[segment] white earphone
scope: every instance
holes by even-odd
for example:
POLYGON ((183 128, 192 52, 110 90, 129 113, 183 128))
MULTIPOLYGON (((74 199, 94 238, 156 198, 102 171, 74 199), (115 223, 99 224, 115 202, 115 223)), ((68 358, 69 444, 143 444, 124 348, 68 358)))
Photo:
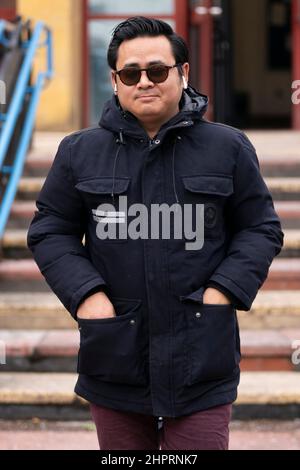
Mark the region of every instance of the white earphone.
POLYGON ((184 89, 187 89, 188 88, 188 84, 186 79, 183 75, 182 78, 184 89))
POLYGON ((114 89, 114 93, 117 94, 117 86, 115 82, 114 89))

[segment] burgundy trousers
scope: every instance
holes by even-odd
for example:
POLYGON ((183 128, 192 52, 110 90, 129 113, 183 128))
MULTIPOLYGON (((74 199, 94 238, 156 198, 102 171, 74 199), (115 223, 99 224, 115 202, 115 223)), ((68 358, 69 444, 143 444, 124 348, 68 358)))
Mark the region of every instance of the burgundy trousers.
POLYGON ((219 406, 177 418, 159 417, 132 412, 124 412, 104 407, 90 403, 91 414, 96 426, 100 450, 228 450, 229 432, 229 425, 231 417, 232 404, 219 406))

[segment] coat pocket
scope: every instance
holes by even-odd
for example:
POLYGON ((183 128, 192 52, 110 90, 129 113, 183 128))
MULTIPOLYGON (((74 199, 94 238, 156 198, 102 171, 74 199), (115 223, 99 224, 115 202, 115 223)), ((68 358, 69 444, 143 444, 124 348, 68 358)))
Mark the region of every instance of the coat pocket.
POLYGON ((135 385, 141 385, 146 384, 146 364, 142 341, 141 322, 141 300, 117 298, 110 298, 111 302, 115 305, 116 317, 97 319, 78 319, 78 323, 80 334, 80 347, 78 357, 78 363, 77 372, 82 374, 94 376, 103 381, 135 385))
POLYGON ((238 322, 237 323, 236 311, 231 304, 204 304, 197 301, 198 294, 194 293, 189 296, 181 297, 184 302, 187 328, 186 370, 187 370, 186 384, 191 385, 200 382, 219 380, 227 377, 234 373, 235 369, 239 366, 240 358, 240 344, 238 322))
POLYGON ((100 177, 84 179, 78 182, 75 186, 81 195, 89 215, 88 219, 95 227, 97 238, 106 242, 127 242, 126 217, 127 219, 127 198, 130 181, 130 177, 117 177, 113 178, 108 176, 106 177, 100 177), (121 197, 124 197, 121 204, 121 197))
POLYGON ((184 203, 193 205, 200 204, 204 204, 204 239, 218 238, 224 229, 224 209, 227 198, 233 193, 233 181, 231 175, 192 175, 190 176, 182 176, 182 179, 185 192, 184 197, 184 203))

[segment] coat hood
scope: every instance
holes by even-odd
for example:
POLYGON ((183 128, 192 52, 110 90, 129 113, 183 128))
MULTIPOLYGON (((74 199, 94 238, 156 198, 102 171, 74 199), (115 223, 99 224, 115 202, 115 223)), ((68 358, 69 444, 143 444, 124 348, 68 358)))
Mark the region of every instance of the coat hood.
MULTIPOLYGON (((115 180, 117 168, 117 162, 120 152, 122 146, 126 145, 126 139, 123 138, 124 135, 138 139, 145 138, 145 131, 137 119, 132 113, 123 110, 117 97, 115 95, 105 104, 101 118, 99 122, 99 126, 118 134, 116 141, 118 146, 114 156, 113 172, 112 179, 113 179, 111 196, 114 198, 114 194, 115 180)), ((199 93, 190 86, 185 90, 183 90, 182 96, 179 105, 179 112, 168 121, 162 125, 159 131, 161 138, 171 129, 177 127, 186 127, 186 124, 192 125, 194 121, 202 119, 208 105, 208 97, 199 93)), ((177 192, 175 178, 175 157, 177 140, 182 138, 178 135, 173 142, 172 159, 172 175, 174 196, 177 203, 179 202, 177 192)))
MULTIPOLYGON (((99 126, 118 133, 119 133, 121 129, 124 134, 139 138, 145 136, 145 132, 136 117, 131 112, 122 110, 118 99, 114 94, 111 99, 107 101, 104 107, 101 118, 99 122, 99 126)), ((184 90, 179 104, 180 110, 178 114, 171 118, 168 122, 164 123, 161 129, 169 128, 177 124, 181 121, 192 120, 201 120, 207 109, 209 100, 207 96, 200 93, 192 87, 190 86, 185 90, 184 90)))

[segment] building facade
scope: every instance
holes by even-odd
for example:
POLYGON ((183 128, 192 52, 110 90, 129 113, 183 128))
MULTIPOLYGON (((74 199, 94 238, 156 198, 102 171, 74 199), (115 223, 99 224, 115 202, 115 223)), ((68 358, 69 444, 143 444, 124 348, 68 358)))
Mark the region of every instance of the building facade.
MULTIPOLYGON (((54 39, 54 60, 55 76, 43 94, 38 113, 37 128, 48 130, 71 130, 96 124, 103 105, 112 93, 106 59, 106 52, 113 27, 125 18, 136 15, 153 16, 169 22, 188 43, 191 55, 190 60, 191 70, 190 83, 200 91, 210 97, 208 118, 245 128, 285 128, 300 129, 300 106, 292 103, 292 83, 300 79, 300 0, 199 0, 114 0, 9 0, 3 0, 0 4, 0 16, 10 18, 17 14, 33 20, 44 20, 52 30, 54 39)), ((42 65, 43 57, 39 57, 37 66, 42 65)))

